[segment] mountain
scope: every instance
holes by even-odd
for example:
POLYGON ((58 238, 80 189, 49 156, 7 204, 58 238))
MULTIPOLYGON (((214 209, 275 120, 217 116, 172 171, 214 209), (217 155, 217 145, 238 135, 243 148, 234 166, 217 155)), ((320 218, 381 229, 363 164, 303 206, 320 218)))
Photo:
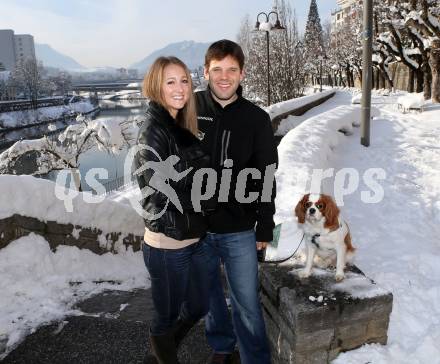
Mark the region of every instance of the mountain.
POLYGON ((61 53, 55 50, 46 44, 37 44, 36 42, 35 47, 36 56, 38 60, 43 62, 43 65, 49 67, 53 67, 68 70, 82 70, 86 69, 72 58, 61 53))
POLYGON ((203 66, 205 53, 211 43, 200 43, 192 41, 184 41, 182 42, 172 43, 163 48, 153 52, 142 60, 133 64, 129 68, 138 69, 141 75, 145 72, 158 56, 175 56, 182 60, 187 65, 189 69, 194 69, 203 66))

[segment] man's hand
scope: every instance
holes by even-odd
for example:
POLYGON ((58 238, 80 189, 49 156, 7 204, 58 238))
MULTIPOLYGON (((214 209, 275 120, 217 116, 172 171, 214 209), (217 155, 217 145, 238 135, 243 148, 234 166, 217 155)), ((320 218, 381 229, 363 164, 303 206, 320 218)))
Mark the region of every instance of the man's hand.
POLYGON ((257 250, 265 249, 267 247, 268 243, 269 242, 257 242, 256 244, 257 250))

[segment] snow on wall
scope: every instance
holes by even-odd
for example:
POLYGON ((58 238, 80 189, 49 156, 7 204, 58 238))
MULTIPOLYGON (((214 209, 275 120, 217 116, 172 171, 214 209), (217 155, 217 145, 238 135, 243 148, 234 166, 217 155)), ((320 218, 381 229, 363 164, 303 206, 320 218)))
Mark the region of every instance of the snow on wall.
MULTIPOLYGON (((70 190, 62 193, 71 193, 77 195, 72 200, 72 213, 66 208, 65 201, 56 196, 56 186, 54 182, 29 176, 0 175, 0 219, 6 218, 16 214, 35 218, 45 221, 54 221, 64 224, 70 224, 99 229, 104 233, 119 232, 127 234, 131 233, 142 236, 144 232, 144 222, 131 206, 106 199, 98 203, 85 202, 94 197, 91 193, 70 190)), ((57 193, 60 197, 61 191, 57 193)))
POLYGON ((277 116, 294 109, 299 108, 305 105, 315 101, 328 95, 336 91, 334 90, 328 90, 314 94, 293 99, 285 101, 275 104, 269 106, 263 109, 270 115, 271 120, 277 116))
POLYGON ((275 223, 293 220, 293 212, 296 204, 306 192, 308 188, 307 184, 311 178, 314 169, 328 169, 328 160, 334 148, 346 137, 340 130, 350 133, 354 125, 360 125, 360 108, 355 106, 340 106, 332 110, 306 120, 285 135, 278 147, 279 165, 276 175, 277 187, 275 223))

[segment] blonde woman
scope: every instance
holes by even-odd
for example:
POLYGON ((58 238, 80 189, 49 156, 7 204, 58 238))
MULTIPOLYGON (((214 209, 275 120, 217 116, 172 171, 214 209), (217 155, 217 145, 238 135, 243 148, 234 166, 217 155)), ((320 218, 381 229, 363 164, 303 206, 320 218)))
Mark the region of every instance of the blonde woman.
POLYGON ((150 329, 150 341, 155 360, 161 364, 177 364, 177 346, 195 323, 208 312, 208 286, 205 250, 200 240, 206 233, 207 226, 203 213, 194 211, 191 201, 192 177, 197 169, 209 166, 209 158, 201 149, 197 134, 197 118, 190 74, 184 63, 175 57, 159 57, 153 64, 144 78, 143 93, 150 101, 146 115, 146 120, 141 126, 138 138, 139 151, 135 158, 135 167, 141 172, 137 177, 143 196, 142 204, 144 209, 145 232, 143 248, 144 260, 151 279, 151 287, 155 313, 150 329))

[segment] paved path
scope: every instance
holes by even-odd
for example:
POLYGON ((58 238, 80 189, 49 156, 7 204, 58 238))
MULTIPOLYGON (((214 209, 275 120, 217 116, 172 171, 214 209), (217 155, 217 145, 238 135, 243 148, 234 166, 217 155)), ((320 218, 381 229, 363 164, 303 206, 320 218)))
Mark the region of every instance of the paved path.
MULTIPOLYGON (((86 300, 79 304, 78 308, 86 314, 82 316, 68 317, 62 322, 42 327, 34 333, 28 336, 24 342, 3 360, 2 364, 22 363, 31 364, 64 364, 69 363, 82 364, 103 363, 114 364, 143 363, 145 356, 150 350, 148 340, 149 322, 152 316, 152 304, 150 290, 138 290, 130 292, 108 291, 86 300)), ((205 364, 209 356, 210 350, 206 343, 202 323, 192 330, 190 334, 184 341, 179 351, 179 359, 182 364, 205 364)))

